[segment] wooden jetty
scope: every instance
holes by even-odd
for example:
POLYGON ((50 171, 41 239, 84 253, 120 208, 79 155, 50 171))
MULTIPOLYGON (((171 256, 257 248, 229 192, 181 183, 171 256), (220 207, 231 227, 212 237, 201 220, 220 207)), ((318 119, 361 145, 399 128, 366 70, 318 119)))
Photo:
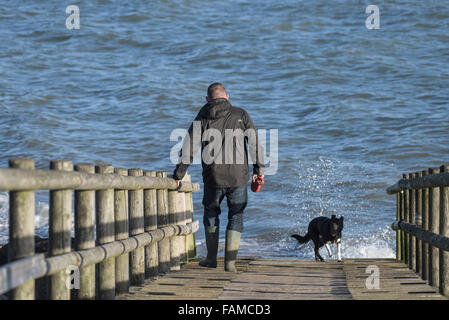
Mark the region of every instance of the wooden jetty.
POLYGON ((180 271, 149 279, 141 286, 132 287, 129 293, 117 296, 118 300, 221 300, 251 300, 255 299, 280 300, 422 300, 448 299, 438 293, 438 289, 430 286, 401 262, 391 259, 346 259, 341 263, 334 261, 328 261, 323 263, 302 259, 267 259, 251 257, 237 259, 238 274, 223 272, 223 259, 219 259, 219 266, 215 269, 200 267, 197 261, 190 262, 182 267, 180 271), (366 272, 367 268, 375 264, 379 269, 379 288, 367 289, 366 282, 369 276, 366 272))
POLYGON ((117 168, 111 165, 82 163, 73 165, 71 161, 61 160, 50 161, 49 170, 36 170, 32 159, 10 159, 8 168, 0 168, 0 190, 9 191, 9 243, 0 252, 7 250, 7 260, 0 268, 0 297, 17 300, 42 299, 66 300, 71 299, 165 299, 238 299, 324 299, 328 300, 369 299, 446 299, 449 295, 449 192, 449 174, 447 166, 429 169, 419 173, 407 174, 386 192, 397 198, 396 220, 391 227, 397 231, 397 259, 346 259, 342 262, 329 261, 322 263, 309 260, 240 257, 237 263, 238 273, 224 272, 222 258, 217 268, 200 268, 196 254, 194 236, 200 225, 193 218, 192 192, 199 191, 199 185, 191 182, 188 175, 178 188, 175 181, 163 171, 117 168), (36 247, 34 224, 36 190, 49 190, 49 238, 36 247))

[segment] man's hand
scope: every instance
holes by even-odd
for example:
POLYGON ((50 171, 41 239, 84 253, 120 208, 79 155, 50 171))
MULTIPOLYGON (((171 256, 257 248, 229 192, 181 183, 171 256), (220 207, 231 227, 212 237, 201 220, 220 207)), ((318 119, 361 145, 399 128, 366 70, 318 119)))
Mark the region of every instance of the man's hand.
POLYGON ((255 182, 259 177, 259 179, 263 179, 264 177, 264 175, 260 175, 254 174, 252 176, 252 182, 255 182))

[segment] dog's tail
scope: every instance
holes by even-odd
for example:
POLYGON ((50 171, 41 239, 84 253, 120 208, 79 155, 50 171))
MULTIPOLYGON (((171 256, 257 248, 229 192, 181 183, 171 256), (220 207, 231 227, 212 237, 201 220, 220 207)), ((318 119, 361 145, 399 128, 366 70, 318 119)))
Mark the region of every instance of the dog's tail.
POLYGON ((308 232, 305 236, 301 236, 297 234, 294 234, 290 236, 294 238, 301 244, 307 243, 310 239, 311 239, 309 234, 308 232))

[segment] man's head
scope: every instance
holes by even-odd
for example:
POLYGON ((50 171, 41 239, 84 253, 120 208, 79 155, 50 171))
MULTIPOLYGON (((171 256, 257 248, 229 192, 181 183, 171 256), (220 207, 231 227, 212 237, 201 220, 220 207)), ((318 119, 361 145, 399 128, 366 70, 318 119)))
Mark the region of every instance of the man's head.
POLYGON ((215 99, 222 98, 229 99, 229 95, 227 94, 225 89, 223 85, 220 83, 212 83, 208 88, 207 92, 206 101, 209 102, 215 99))

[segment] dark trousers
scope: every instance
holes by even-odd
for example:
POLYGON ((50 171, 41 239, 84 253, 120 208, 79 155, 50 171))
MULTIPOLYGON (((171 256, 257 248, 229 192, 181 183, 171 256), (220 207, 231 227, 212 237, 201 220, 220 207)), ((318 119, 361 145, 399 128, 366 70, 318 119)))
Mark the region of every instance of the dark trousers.
POLYGON ((246 208, 248 196, 247 191, 247 184, 239 187, 225 188, 215 188, 204 184, 204 194, 203 198, 204 212, 203 222, 205 227, 212 226, 219 226, 219 216, 221 212, 220 205, 225 196, 227 197, 228 215, 228 219, 227 230, 234 230, 239 232, 243 232, 243 213, 245 208, 246 208))

